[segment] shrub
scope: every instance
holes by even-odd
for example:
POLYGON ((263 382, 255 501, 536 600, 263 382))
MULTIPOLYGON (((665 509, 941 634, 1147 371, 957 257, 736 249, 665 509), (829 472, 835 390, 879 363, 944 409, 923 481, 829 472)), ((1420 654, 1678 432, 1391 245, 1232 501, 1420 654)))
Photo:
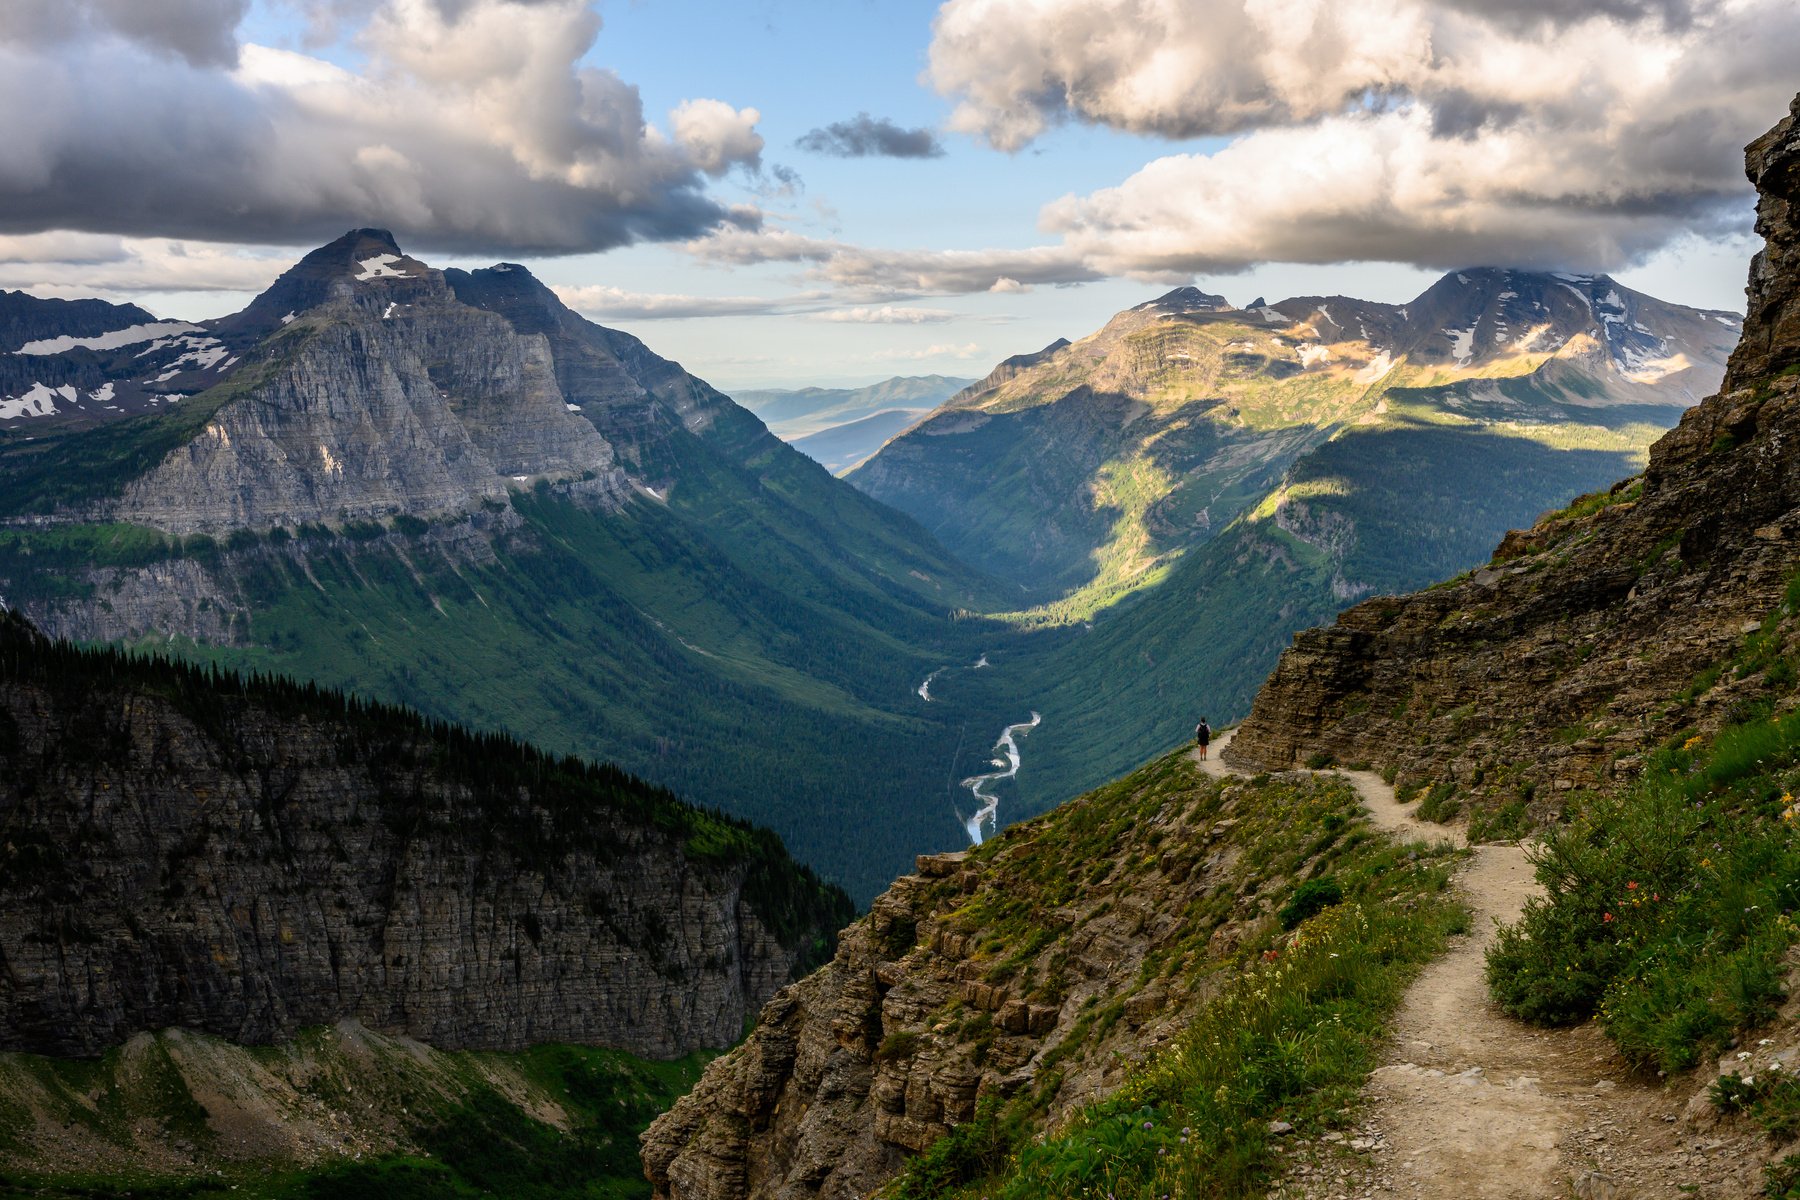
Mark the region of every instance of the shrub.
POLYGON ((1668 1073, 1687 1069, 1724 1048, 1730 1038, 1770 1019, 1782 996, 1781 959, 1800 931, 1788 915, 1800 900, 1800 809, 1775 777, 1800 750, 1800 722, 1789 716, 1729 730, 1719 736, 1703 762, 1690 756, 1697 738, 1651 759, 1643 783, 1622 797, 1587 797, 1574 808, 1570 825, 1550 831, 1534 858, 1547 894, 1528 903, 1520 922, 1501 932, 1487 958, 1488 983, 1499 1004, 1513 1016, 1542 1023, 1573 1023, 1597 1014, 1629 1062, 1668 1073))
POLYGON ((1433 785, 1426 794, 1415 813, 1418 819, 1438 823, 1447 823, 1455 818, 1461 810, 1461 803, 1455 799, 1455 785, 1446 781, 1433 785))
POLYGON ((1324 909, 1342 902, 1343 896, 1341 886, 1330 875, 1306 881, 1296 888, 1288 902, 1278 913, 1278 918, 1284 930, 1292 930, 1324 909))

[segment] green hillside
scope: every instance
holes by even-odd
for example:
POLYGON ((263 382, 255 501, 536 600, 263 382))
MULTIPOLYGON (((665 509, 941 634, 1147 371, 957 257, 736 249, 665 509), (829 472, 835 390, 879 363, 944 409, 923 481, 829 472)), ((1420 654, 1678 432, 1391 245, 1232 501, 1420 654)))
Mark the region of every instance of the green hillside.
POLYGON ((1042 712, 1016 781, 999 784, 1007 819, 1038 813, 1079 790, 1116 777, 1155 751, 1187 738, 1202 714, 1217 725, 1239 720, 1294 632, 1322 624, 1363 596, 1413 590, 1485 562, 1505 530, 1529 526, 1541 512, 1640 470, 1647 430, 1548 420, 1531 428, 1506 429, 1422 405, 1394 406, 1380 421, 1353 427, 1294 462, 1283 482, 1213 538, 1176 559, 1161 581, 1079 623, 1043 628, 990 671, 951 673, 933 691, 955 707, 985 711, 994 730, 1030 710, 1042 712))

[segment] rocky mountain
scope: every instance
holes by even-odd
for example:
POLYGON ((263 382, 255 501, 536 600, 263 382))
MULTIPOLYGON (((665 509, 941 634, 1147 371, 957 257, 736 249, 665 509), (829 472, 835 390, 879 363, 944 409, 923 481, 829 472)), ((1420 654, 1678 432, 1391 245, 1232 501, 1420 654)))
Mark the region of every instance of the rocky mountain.
POLYGON ((0 897, 0 1050, 93 1056, 141 1031, 177 1026, 259 1044, 345 1018, 448 1048, 518 1048, 549 1041, 597 1043, 663 1059, 735 1041, 749 1012, 825 947, 850 910, 846 899, 791 862, 770 833, 697 811, 627 775, 301 685, 224 676, 192 667, 49 643, 12 614, 0 615, 0 897))
MULTIPOLYGON (((1800 776, 1800 477, 1793 424, 1800 416, 1800 97, 1788 118, 1748 150, 1766 248, 1753 265, 1747 326, 1722 387, 1654 446, 1646 471, 1509 536, 1488 566, 1419 594, 1367 602, 1295 642, 1225 755, 1251 775, 1207 783, 1181 752, 961 856, 926 856, 844 936, 834 962, 774 998, 748 1043, 711 1065, 698 1087, 644 1135, 645 1167, 660 1196, 676 1198, 975 1194, 1023 1198, 1086 1186, 1122 1194, 1334 1194, 1375 1181, 1454 1179, 1444 1164, 1488 1160, 1436 1141, 1431 1167, 1382 1145, 1381 1120, 1422 1117, 1417 1097, 1395 1102, 1392 1079, 1357 1096, 1395 1027, 1347 1028, 1371 1010, 1344 959, 1394 963, 1436 954, 1365 921, 1424 922, 1445 883, 1423 844, 1376 849, 1325 791, 1343 776, 1286 771, 1299 757, 1369 763, 1397 774, 1401 801, 1430 784, 1428 806, 1387 814, 1402 826, 1474 799, 1470 837, 1516 836, 1545 817, 1538 895, 1488 952, 1486 984, 1508 1014, 1541 1024, 1580 1023, 1557 1034, 1500 1021, 1483 1028, 1521 1053, 1516 1071, 1551 1044, 1573 1062, 1571 1112, 1610 1111, 1603 1126, 1530 1144, 1523 1155, 1578 1193, 1609 1194, 1716 1179, 1721 1195, 1771 1194, 1794 1186, 1794 784, 1800 776), (1291 937, 1264 942, 1257 927, 1282 899, 1291 937), (1301 896, 1344 896, 1305 918, 1301 896), (1616 1090, 1636 1095, 1607 1111, 1593 1098, 1616 1090)), ((1387 1068, 1396 1077, 1481 1091, 1462 1133, 1519 1112, 1517 1094, 1540 1095, 1538 1078, 1487 1079, 1478 1063, 1457 1076, 1408 1061, 1387 1068)), ((1439 1011, 1469 994, 1444 974, 1416 1003, 1439 1011)), ((1469 891, 1518 894, 1491 871, 1469 891)))
POLYGON ((184 390, 217 379, 231 365, 222 343, 199 326, 179 321, 161 321, 136 305, 115 305, 103 301, 43 299, 20 292, 0 292, 0 438, 17 429, 24 438, 37 436, 29 431, 60 430, 89 426, 178 401, 184 390))
POLYGON ((26 1167, 48 1186, 70 1175, 213 1176, 216 1167, 324 1167, 443 1142, 445 1120, 530 1134, 548 1158, 568 1155, 590 1123, 628 1138, 652 1113, 591 1112, 596 1090, 644 1091, 631 1055, 664 1060, 731 1045, 759 1006, 790 978, 828 957, 851 902, 787 856, 771 832, 698 810, 623 773, 294 682, 232 676, 166 661, 48 642, 14 613, 0 612, 0 1112, 0 1179, 26 1167), (455 1059, 455 1050, 531 1051, 539 1062, 455 1059))
POLYGON ((171 333, 139 326, 30 343, 4 359, 55 383, 46 364, 92 373, 95 389, 147 397, 141 412, 124 403, 0 422, 0 595, 56 636, 164 647, 196 659, 288 673, 622 765, 689 796, 773 823, 801 855, 869 895, 914 853, 959 836, 950 805, 919 807, 916 795, 941 792, 960 727, 911 701, 914 685, 948 649, 974 658, 982 635, 950 614, 987 607, 996 590, 906 519, 841 483, 777 439, 749 412, 628 336, 582 320, 519 264, 443 272, 405 254, 385 231, 357 230, 307 255, 241 313, 171 333), (873 770, 866 801, 893 821, 837 830, 843 744, 857 744, 873 770))
POLYGON ((1089 337, 1010 360, 890 444, 849 477, 858 487, 920 520, 965 559, 1014 580, 1040 601, 1083 588, 1095 605, 1155 579, 1172 561, 1260 502, 1305 455, 1345 432, 1421 420, 1636 452, 1716 383, 1738 331, 1738 317, 1669 304, 1622 287, 1606 277, 1482 269, 1451 273, 1406 306, 1339 297, 1303 297, 1241 309, 1190 286, 1125 311, 1089 337))
POLYGON ((1741 716, 1781 683, 1766 623, 1775 620, 1800 563, 1800 461, 1789 451, 1800 416, 1800 238, 1793 212, 1800 195, 1800 116, 1792 116, 1748 149, 1748 174, 1761 193, 1757 228, 1768 243, 1751 265, 1748 319, 1720 391, 1692 410, 1651 449, 1646 470, 1504 539, 1487 564, 1447 585, 1413 595, 1372 600, 1349 610, 1332 626, 1304 632, 1283 656, 1230 751, 1239 762, 1282 765, 1302 754, 1325 753, 1385 764, 1407 778, 1451 781, 1459 793, 1486 807, 1526 801, 1540 808, 1577 787, 1615 786, 1640 770, 1646 751, 1685 726, 1708 731, 1741 716))
POLYGON ((733 392, 733 398, 765 421, 773 432, 789 442, 889 410, 931 410, 975 381, 969 379, 937 375, 923 376, 900 376, 857 388, 741 389, 733 392))
MULTIPOLYGON (((1360 829, 1356 795, 1341 781, 1290 778, 1226 781, 1207 778, 1183 751, 964 854, 924 856, 844 934, 833 962, 771 999, 746 1042, 709 1066, 697 1087, 650 1127, 642 1140, 645 1170, 660 1197, 678 1200, 951 1195, 1059 1132, 1081 1128, 1098 1108, 1113 1127, 1162 1117, 1146 1096, 1163 1064, 1234 988, 1277 987, 1253 968, 1279 958, 1280 911, 1310 875, 1342 879, 1361 901, 1427 926, 1442 902, 1432 889, 1446 848, 1419 850, 1403 872, 1379 867, 1394 853, 1360 829), (904 1191, 882 1190, 910 1164, 916 1173, 904 1191)), ((1226 1132, 1209 1129, 1178 1143, 1170 1127, 1164 1153, 1225 1160, 1226 1132)), ((1233 1059, 1241 1028, 1205 1027, 1222 1041, 1197 1052, 1222 1066, 1233 1059)), ((1423 948, 1390 944, 1370 926, 1360 933, 1400 964, 1423 948)), ((1351 957, 1325 934, 1313 949, 1328 964, 1351 957)), ((1339 980, 1334 996, 1361 999, 1358 984, 1339 980)), ((1064 1194, 1028 1186, 1010 1195, 1064 1194)))

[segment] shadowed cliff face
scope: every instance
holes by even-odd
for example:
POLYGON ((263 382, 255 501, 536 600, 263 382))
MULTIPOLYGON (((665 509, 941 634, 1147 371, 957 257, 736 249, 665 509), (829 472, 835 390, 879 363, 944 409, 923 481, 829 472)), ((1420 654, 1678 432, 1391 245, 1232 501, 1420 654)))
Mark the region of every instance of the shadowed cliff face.
POLYGON ((443 1048, 518 1048, 551 1040, 603 1044, 661 1058, 733 1042, 757 1006, 822 949, 849 912, 847 900, 792 864, 771 835, 702 815, 619 772, 545 757, 507 741, 428 726, 416 716, 287 684, 245 686, 193 669, 50 646, 14 617, 0 612, 0 1050, 93 1055, 139 1031, 179 1026, 261 1043, 346 1017, 443 1048))
POLYGON ((1793 207, 1800 196, 1800 103, 1790 116, 1747 149, 1747 173, 1761 191, 1758 227, 1769 243, 1751 267, 1748 320, 1722 392, 1701 403, 1653 447, 1645 474, 1505 538, 1490 564, 1459 580, 1409 597, 1374 599, 1343 614, 1336 625, 1300 634, 1265 686, 1229 755, 1244 766, 1279 767, 1320 752, 1391 766, 1405 779, 1451 779, 1467 790, 1510 799, 1608 783, 1635 775, 1641 752, 1685 726, 1716 727, 1736 704, 1758 694, 1759 681, 1750 670, 1694 679, 1729 656, 1778 604, 1800 560, 1800 379, 1790 369, 1800 361, 1800 234, 1793 207), (1684 703, 1668 703, 1692 681, 1684 703))

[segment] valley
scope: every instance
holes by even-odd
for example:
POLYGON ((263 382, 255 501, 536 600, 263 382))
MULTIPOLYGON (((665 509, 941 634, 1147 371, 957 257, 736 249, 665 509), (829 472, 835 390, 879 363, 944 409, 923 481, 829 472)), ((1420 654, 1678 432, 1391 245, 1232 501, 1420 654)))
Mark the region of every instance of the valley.
POLYGON ((1800 1200, 1800 113, 1792 0, 1476 4, 1463 0, 931 0, 923 5, 481 0, 6 0, 0 11, 0 923, 0 1200, 1800 1200))

